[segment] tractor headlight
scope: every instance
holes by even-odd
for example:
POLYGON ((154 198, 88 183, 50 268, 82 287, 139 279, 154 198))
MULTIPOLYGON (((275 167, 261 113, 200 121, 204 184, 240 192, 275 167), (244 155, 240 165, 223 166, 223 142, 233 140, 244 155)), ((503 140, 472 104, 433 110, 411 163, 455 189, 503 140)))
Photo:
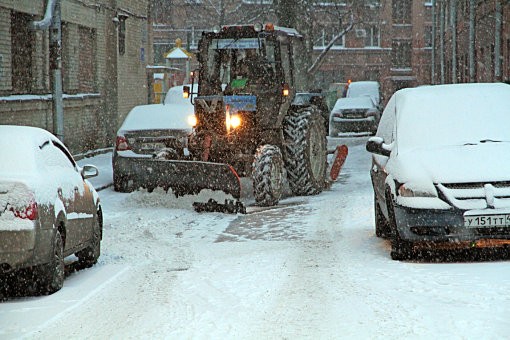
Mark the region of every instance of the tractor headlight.
POLYGON ((188 115, 187 121, 190 126, 194 127, 196 126, 198 121, 197 120, 197 119, 195 115, 190 115, 189 117, 188 115))
POLYGON ((238 115, 233 115, 230 120, 231 127, 235 129, 238 128, 241 124, 241 117, 238 115))

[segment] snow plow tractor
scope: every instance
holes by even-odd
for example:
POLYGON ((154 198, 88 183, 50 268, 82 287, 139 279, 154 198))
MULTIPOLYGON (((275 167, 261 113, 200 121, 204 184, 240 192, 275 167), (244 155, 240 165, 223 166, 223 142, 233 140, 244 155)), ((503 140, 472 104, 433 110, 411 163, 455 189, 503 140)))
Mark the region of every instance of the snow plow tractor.
MULTIPOLYGON (((216 176, 213 164, 223 164, 231 170, 230 177, 251 176, 256 204, 263 206, 276 205, 281 197, 285 179, 294 195, 311 195, 320 193, 326 184, 327 153, 328 109, 320 92, 310 91, 304 64, 300 57, 304 51, 303 38, 295 29, 274 26, 268 23, 265 27, 258 25, 225 26, 212 32, 204 32, 199 43, 198 59, 199 63, 198 77, 192 80, 198 82, 198 93, 189 93, 189 87, 184 90, 194 105, 197 123, 188 143, 189 153, 206 166, 211 166, 210 180, 220 177, 227 183, 224 172, 216 176)), ((233 193, 230 185, 226 193, 233 193)))

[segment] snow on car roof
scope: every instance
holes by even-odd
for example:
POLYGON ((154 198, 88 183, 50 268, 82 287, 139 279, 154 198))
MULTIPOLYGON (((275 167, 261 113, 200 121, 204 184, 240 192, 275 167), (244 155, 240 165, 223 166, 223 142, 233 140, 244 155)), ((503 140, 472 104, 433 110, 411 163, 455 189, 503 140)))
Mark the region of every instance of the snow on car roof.
MULTIPOLYGON (((140 105, 135 107, 129 112, 120 129, 121 131, 138 130, 166 129, 185 130, 192 129, 188 122, 188 117, 194 114, 194 107, 191 103, 189 98, 187 99, 183 98, 183 86, 177 86, 169 89, 165 99, 164 104, 156 104, 140 105)), ((195 83, 194 92, 199 88, 195 83)))
POLYGON ((52 134, 41 128, 25 126, 0 125, 0 155, 2 160, 0 163, 0 173, 30 172, 36 168, 36 161, 34 157, 34 148, 42 146, 46 142, 53 138, 52 134))
POLYGON ((343 98, 339 98, 336 102, 332 110, 333 112, 346 109, 365 109, 374 108, 375 106, 370 96, 362 96, 364 97, 343 98))
POLYGON ((510 85, 499 83, 479 84, 460 84, 440 85, 403 89, 398 91, 394 94, 396 103, 397 129, 399 147, 416 147, 436 145, 455 145, 467 143, 477 143, 482 140, 489 139, 503 141, 510 141, 508 134, 508 127, 510 123, 510 85))

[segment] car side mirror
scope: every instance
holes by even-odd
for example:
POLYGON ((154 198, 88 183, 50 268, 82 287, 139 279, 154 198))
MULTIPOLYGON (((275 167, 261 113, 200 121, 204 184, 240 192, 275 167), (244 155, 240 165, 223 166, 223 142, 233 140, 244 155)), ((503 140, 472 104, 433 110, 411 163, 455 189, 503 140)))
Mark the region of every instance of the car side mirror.
POLYGON ((84 179, 85 179, 98 176, 99 172, 97 168, 95 166, 91 165, 84 165, 81 169, 81 174, 84 179))
POLYGON ((385 144, 384 145, 384 140, 380 137, 370 137, 366 144, 366 149, 368 152, 384 156, 389 157, 391 153, 391 147, 385 144))

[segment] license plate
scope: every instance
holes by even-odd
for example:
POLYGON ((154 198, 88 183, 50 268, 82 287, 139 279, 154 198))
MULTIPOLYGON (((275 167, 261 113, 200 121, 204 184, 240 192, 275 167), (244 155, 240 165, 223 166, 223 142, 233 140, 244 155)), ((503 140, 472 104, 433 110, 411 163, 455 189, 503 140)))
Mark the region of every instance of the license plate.
POLYGON ((163 143, 145 143, 143 144, 142 145, 142 149, 145 150, 159 150, 164 148, 165 146, 165 144, 163 143))
POLYGON ((496 215, 484 215, 464 216, 464 226, 470 228, 498 227, 506 227, 510 226, 510 214, 498 214, 496 215))

